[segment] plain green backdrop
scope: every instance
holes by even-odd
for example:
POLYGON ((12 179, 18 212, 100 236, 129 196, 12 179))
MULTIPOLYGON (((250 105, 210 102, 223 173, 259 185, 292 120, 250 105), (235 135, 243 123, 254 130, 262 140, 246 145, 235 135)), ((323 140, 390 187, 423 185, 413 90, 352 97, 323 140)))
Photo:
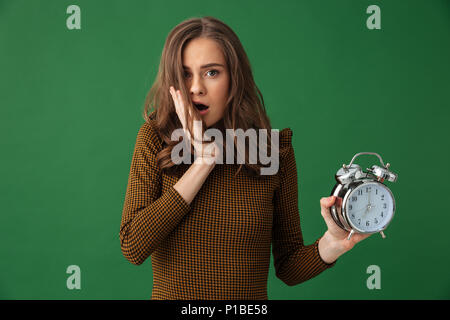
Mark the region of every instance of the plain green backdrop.
MULTIPOLYGON (((305 243, 309 245, 325 232, 326 226, 320 214, 319 199, 331 193, 335 172, 357 152, 366 151, 378 152, 399 176, 398 183, 387 183, 397 200, 397 211, 384 239, 375 234, 341 257, 335 267, 304 283, 290 288, 275 276, 272 260, 268 283, 269 299, 450 299, 449 206, 450 8, 450 1, 367 1, 363 0, 281 1, 243 0, 209 1, 99 1, 36 1, 0 0, 0 131, 1 135, 0 186, 1 203, 0 226, 0 299, 150 299, 152 287, 152 271, 150 259, 140 266, 132 265, 121 255, 119 229, 128 176, 137 133, 143 121, 141 114, 145 97, 155 77, 165 39, 172 28, 187 18, 211 15, 227 23, 238 35, 250 59, 256 82, 263 94, 273 128, 291 127, 299 177, 299 209, 305 243), (67 6, 77 4, 81 10, 81 31, 66 28, 67 6), (369 30, 366 25, 368 5, 377 4, 381 10, 381 30, 369 30), (69 290, 66 285, 69 265, 78 265, 81 270, 81 290, 69 290), (366 284, 369 265, 378 265, 381 271, 381 289, 369 290, 366 284)), ((364 168, 378 162, 377 157, 365 156, 356 161, 364 168)))

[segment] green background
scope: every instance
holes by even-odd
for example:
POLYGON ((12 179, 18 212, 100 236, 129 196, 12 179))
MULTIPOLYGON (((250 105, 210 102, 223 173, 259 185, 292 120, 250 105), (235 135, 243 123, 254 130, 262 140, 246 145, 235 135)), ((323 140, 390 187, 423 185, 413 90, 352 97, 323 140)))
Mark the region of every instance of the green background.
MULTIPOLYGON (((275 277, 272 260, 267 290, 270 299, 450 299, 448 226, 450 222, 448 186, 450 98, 450 1, 359 1, 355 0, 299 1, 110 1, 11 1, 0 1, 0 132, 1 136, 0 299, 150 299, 152 286, 151 259, 140 266, 132 265, 122 256, 119 239, 120 222, 135 139, 143 120, 141 113, 146 93, 154 80, 165 39, 172 28, 188 17, 212 15, 226 22, 239 36, 251 61, 256 82, 262 91, 273 128, 291 127, 299 174, 299 208, 305 244, 312 243, 325 232, 326 226, 320 214, 319 198, 329 195, 334 184, 334 174, 343 163, 349 163, 355 153, 363 151, 378 152, 399 176, 398 183, 387 183, 396 197, 397 212, 383 239, 377 234, 362 242, 340 258, 335 267, 300 285, 289 287, 275 277), (75 3, 81 8, 81 30, 68 30, 66 8, 75 3), (368 30, 366 8, 374 3, 381 8, 381 30, 368 30), (69 290, 66 286, 68 265, 78 265, 81 269, 81 290, 69 290), (370 264, 381 268, 381 290, 369 290, 366 285, 370 264)), ((364 168, 378 162, 375 156, 364 156, 355 161, 364 168)))

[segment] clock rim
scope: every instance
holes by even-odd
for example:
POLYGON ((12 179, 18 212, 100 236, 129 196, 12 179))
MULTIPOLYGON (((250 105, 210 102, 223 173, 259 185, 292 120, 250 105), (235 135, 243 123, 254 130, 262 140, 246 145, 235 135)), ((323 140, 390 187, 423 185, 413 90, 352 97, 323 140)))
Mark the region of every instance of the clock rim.
POLYGON ((366 234, 371 234, 378 233, 386 229, 392 220, 395 214, 396 207, 395 198, 392 192, 389 187, 382 183, 376 180, 366 179, 363 180, 355 181, 350 184, 344 197, 342 203, 342 208, 341 213, 345 221, 349 227, 359 233, 366 234), (358 188, 370 184, 377 184, 386 189, 390 194, 393 201, 393 207, 392 214, 388 221, 380 228, 374 231, 367 231, 360 229, 352 223, 347 211, 347 202, 351 194, 358 188))

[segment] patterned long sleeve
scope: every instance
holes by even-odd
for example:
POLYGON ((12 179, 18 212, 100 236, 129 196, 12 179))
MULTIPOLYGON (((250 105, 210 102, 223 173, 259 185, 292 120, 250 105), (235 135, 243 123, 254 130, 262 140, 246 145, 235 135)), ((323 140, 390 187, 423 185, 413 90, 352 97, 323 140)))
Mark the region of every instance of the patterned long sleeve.
POLYGON ((179 164, 176 172, 161 171, 157 164, 156 156, 161 149, 163 142, 157 131, 156 116, 154 111, 150 116, 151 120, 143 124, 137 136, 135 149, 132 159, 120 230, 121 248, 124 256, 133 264, 140 265, 150 256, 153 276, 152 299, 164 299, 251 300, 268 299, 267 284, 272 247, 277 276, 290 286, 311 278, 330 266, 321 260, 317 250, 317 244, 304 246, 301 231, 297 203, 297 179, 294 156, 291 141, 292 132, 288 127, 280 131, 280 167, 276 174, 257 177, 250 175, 237 164, 216 164, 189 205, 173 187, 189 168, 191 164, 179 164))
POLYGON ((300 222, 298 206, 298 190, 297 171, 294 150, 291 143, 292 135, 292 131, 285 129, 284 134, 280 134, 280 186, 275 190, 274 201, 274 214, 272 234, 272 247, 276 276, 289 286, 298 284, 316 276, 325 270, 333 266, 336 262, 329 264, 325 263, 321 258, 318 251, 318 243, 320 238, 310 245, 304 245, 300 222))
POLYGON ((154 128, 145 122, 139 130, 132 159, 122 216, 120 231, 121 248, 124 256, 133 264, 140 265, 155 251, 164 239, 171 233, 181 220, 190 211, 190 206, 172 186, 162 193, 161 173, 156 164, 156 156, 161 147, 161 143, 154 128))

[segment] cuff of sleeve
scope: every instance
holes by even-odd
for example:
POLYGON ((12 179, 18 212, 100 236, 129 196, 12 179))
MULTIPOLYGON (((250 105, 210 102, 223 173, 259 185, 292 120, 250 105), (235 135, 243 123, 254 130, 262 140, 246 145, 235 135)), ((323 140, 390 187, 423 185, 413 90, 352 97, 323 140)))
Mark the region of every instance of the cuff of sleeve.
POLYGON ((184 213, 190 210, 191 208, 190 204, 185 201, 184 199, 179 193, 172 185, 168 190, 167 192, 167 196, 172 199, 175 200, 174 203, 174 204, 179 211, 180 212, 184 212, 184 213))
POLYGON ((336 263, 338 259, 336 260, 332 263, 331 264, 324 262, 320 255, 318 245, 319 247, 319 242, 321 238, 321 237, 315 241, 314 245, 316 254, 324 267, 326 268, 330 268, 334 266, 336 263))

